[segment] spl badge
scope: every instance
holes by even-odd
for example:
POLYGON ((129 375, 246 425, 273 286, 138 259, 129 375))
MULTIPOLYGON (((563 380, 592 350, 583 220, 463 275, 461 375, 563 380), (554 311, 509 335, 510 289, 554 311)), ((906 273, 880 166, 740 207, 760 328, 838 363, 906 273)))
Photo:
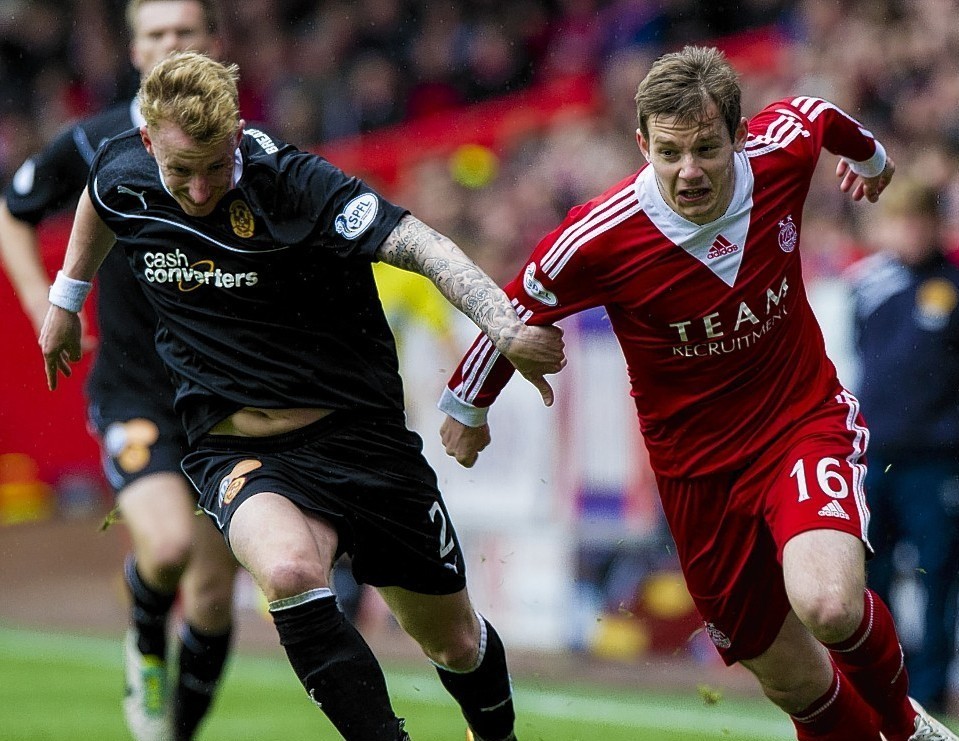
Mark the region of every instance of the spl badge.
POLYGON ((246 483, 247 480, 246 475, 262 466, 261 461, 254 459, 249 459, 238 462, 229 474, 221 480, 218 491, 218 496, 221 506, 228 506, 246 483))
POLYGON ((248 205, 243 200, 235 200, 230 205, 229 210, 231 226, 235 234, 242 238, 248 238, 253 236, 254 232, 254 221, 252 213, 248 205))

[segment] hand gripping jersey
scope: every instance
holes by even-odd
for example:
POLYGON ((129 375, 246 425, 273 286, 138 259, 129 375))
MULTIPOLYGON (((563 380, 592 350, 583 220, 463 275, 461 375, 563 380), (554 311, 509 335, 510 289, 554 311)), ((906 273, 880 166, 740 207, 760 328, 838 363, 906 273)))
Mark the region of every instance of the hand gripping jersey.
POLYGON ((267 408, 314 407, 333 409, 403 409, 394 342, 375 291, 371 263, 376 250, 406 211, 385 201, 356 178, 350 178, 322 158, 274 140, 256 129, 247 129, 236 152, 233 189, 227 192, 210 215, 196 218, 185 214, 164 187, 154 159, 147 153, 136 130, 117 137, 103 145, 91 169, 88 188, 97 212, 117 237, 118 242, 159 319, 156 335, 158 353, 174 374, 177 386, 175 404, 192 442, 235 410, 247 406, 267 408))
MULTIPOLYGON (((98 272, 97 320, 99 339, 96 360, 87 380, 87 390, 97 406, 105 399, 136 399, 138 408, 172 408, 173 393, 168 374, 153 345, 156 316, 139 287, 122 253, 118 250, 108 256, 98 272)), ((135 100, 109 108, 64 130, 44 150, 27 160, 18 170, 4 194, 9 210, 16 218, 33 225, 66 208, 75 207, 76 200, 86 184, 88 171, 98 146, 107 139, 143 123, 135 100)))
MULTIPOLYGON (((520 275, 505 288, 521 318, 529 324, 546 325, 589 307, 604 306, 627 362, 631 388, 654 471, 664 476, 681 477, 739 470, 797 420, 842 390, 805 294, 798 250, 804 200, 822 147, 847 159, 861 175, 876 176, 886 164, 883 148, 856 121, 824 100, 801 97, 772 104, 751 120, 745 152, 735 155, 735 191, 726 214, 708 225, 695 225, 672 211, 661 196, 651 167, 646 166, 592 201, 571 210, 562 224, 539 243, 520 275)), ((439 407, 465 424, 477 425, 513 372, 511 364, 499 355, 486 337, 478 337, 452 376, 439 407)))

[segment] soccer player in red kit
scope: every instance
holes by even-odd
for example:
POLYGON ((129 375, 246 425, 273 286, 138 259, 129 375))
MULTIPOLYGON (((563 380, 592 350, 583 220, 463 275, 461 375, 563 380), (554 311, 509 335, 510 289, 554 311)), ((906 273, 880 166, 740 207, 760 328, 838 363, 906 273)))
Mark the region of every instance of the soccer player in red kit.
MULTIPOLYGON (((604 306, 627 361, 632 394, 687 584, 715 646, 727 664, 742 663, 757 677, 766 695, 792 717, 798 739, 915 741, 958 738, 910 699, 898 637, 888 608, 864 585, 869 511, 863 487, 868 432, 854 397, 841 386, 805 294, 798 250, 805 198, 822 148, 839 156, 840 189, 856 200, 876 201, 896 169, 879 142, 854 119, 825 100, 802 96, 774 102, 749 121, 741 117, 739 79, 720 51, 689 47, 658 59, 638 88, 638 144, 648 164, 592 201, 572 209, 563 223, 539 243, 520 274, 506 289, 518 314, 529 324, 549 324, 586 308, 604 306)), ((441 432, 447 452, 468 467, 491 439, 485 413, 513 372, 482 335, 463 358, 439 404, 448 415, 441 432)))

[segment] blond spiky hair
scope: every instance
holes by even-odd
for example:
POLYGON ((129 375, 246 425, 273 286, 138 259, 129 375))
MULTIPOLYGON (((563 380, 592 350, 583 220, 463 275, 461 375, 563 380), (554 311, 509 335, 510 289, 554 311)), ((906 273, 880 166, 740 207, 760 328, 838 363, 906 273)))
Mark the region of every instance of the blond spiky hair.
POLYGON ((162 122, 173 123, 194 141, 203 144, 214 144, 233 136, 239 128, 238 82, 239 72, 237 65, 225 65, 197 52, 176 52, 162 60, 141 83, 139 94, 140 109, 149 128, 155 128, 162 122))

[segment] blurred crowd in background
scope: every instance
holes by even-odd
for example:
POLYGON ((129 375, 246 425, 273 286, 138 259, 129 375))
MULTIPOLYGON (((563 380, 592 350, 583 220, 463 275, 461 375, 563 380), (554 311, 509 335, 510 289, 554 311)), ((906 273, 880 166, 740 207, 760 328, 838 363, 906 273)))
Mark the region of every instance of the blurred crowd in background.
MULTIPOLYGON (((441 157, 410 167, 389 195, 462 243, 500 281, 511 276, 537 239, 573 205, 588 199, 642 163, 635 142, 634 90, 653 57, 683 44, 733 39, 744 76, 744 114, 750 115, 779 96, 800 93, 827 98, 846 109, 885 142, 901 168, 917 171, 943 188, 951 203, 959 202, 959 29, 956 0, 441 0, 235 0, 221 5, 221 31, 227 43, 226 58, 241 65, 244 115, 301 147, 322 151, 342 139, 425 118, 571 76, 594 78, 600 104, 590 116, 572 116, 529 131, 489 157, 483 178, 463 178, 441 157)), ((68 121, 133 94, 136 77, 129 65, 121 0, 0 0, 0 184, 6 183, 18 165, 68 121)), ((854 207, 835 196, 830 168, 826 168, 808 202, 804 243, 812 275, 834 273, 859 254, 854 207)))
MULTIPOLYGON (((559 223, 569 208, 592 198, 642 165, 635 135, 634 91, 655 57, 689 43, 714 43, 725 49, 743 76, 743 114, 750 117, 778 98, 799 94, 827 98, 851 114, 884 143, 903 175, 936 187, 943 208, 949 249, 959 253, 959 0, 227 0, 221 4, 221 33, 226 43, 225 58, 240 65, 243 116, 297 146, 322 153, 349 172, 364 176, 393 200, 456 241, 501 284, 514 276, 537 241, 559 223), (364 157, 358 141, 377 140, 376 158, 402 155, 403 166, 388 179, 364 157), (578 91, 575 102, 544 105, 545 90, 578 91), (504 136, 472 141, 488 116, 504 136), (456 146, 432 147, 449 133, 456 146), (460 113, 479 110, 466 128, 460 113), (527 106, 527 116, 503 117, 527 106)), ((67 122, 134 95, 137 76, 129 64, 123 0, 0 0, 0 186, 5 186, 23 160, 48 142, 67 122)), ((834 159, 825 154, 804 211, 803 254, 808 280, 833 279, 867 251, 870 209, 838 195, 834 159)), ((581 570, 603 570, 611 609, 633 588, 645 554, 633 552, 618 560, 604 551, 593 565, 584 557, 581 570), (616 591, 617 563, 629 566, 625 589, 616 591)), ((455 362, 461 348, 454 342, 446 362, 455 362)), ((403 296, 407 311, 417 299, 403 296)))

